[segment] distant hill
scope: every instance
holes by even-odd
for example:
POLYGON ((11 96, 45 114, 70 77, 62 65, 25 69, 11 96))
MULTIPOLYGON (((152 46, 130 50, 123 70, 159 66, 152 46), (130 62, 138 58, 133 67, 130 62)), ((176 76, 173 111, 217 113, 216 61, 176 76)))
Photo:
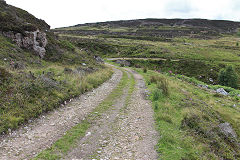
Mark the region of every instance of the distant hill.
POLYGON ((70 27, 61 28, 55 29, 55 32, 60 32, 64 34, 83 35, 105 35, 114 37, 137 36, 139 40, 143 37, 155 37, 170 38, 177 37, 190 36, 194 38, 208 39, 214 37, 219 36, 222 34, 235 34, 240 26, 240 22, 227 21, 221 20, 194 19, 139 19, 135 20, 129 20, 115 21, 92 23, 80 24, 70 27))
POLYGON ((151 26, 155 27, 164 26, 178 26, 195 27, 202 28, 219 31, 220 32, 235 32, 238 27, 239 29, 240 25, 240 22, 229 21, 223 20, 216 20, 198 19, 139 19, 135 20, 130 20, 112 21, 96 23, 91 23, 75 25, 74 27, 87 26, 97 27, 100 26, 119 27, 138 27, 151 26))

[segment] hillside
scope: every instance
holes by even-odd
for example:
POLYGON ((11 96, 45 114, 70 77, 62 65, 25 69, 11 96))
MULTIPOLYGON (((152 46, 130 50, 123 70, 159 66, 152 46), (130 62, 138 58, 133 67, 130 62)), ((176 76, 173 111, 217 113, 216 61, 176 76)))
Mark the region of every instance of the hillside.
POLYGON ((0 2, 0 96, 0 134, 7 133, 21 125, 26 123, 30 120, 39 116, 58 107, 63 103, 71 98, 79 95, 98 86, 111 76, 111 70, 105 67, 102 63, 101 59, 96 59, 95 55, 80 49, 67 40, 60 40, 49 30, 50 26, 44 21, 36 18, 26 11, 7 4, 2 0, 0 2), (94 77, 99 74, 102 76, 94 77))
POLYGON ((96 23, 83 24, 72 26, 75 27, 80 27, 85 26, 98 27, 103 26, 101 27, 107 26, 112 28, 127 27, 131 28, 131 27, 135 28, 144 27, 156 27, 167 26, 171 26, 178 27, 176 26, 183 27, 193 27, 193 28, 213 30, 221 32, 234 32, 240 26, 240 22, 227 21, 221 20, 216 20, 198 19, 141 19, 137 20, 129 20, 104 22, 96 23))
POLYGON ((128 36, 149 36, 170 38, 174 37, 187 36, 199 36, 203 38, 206 36, 206 38, 210 36, 218 36, 222 33, 236 33, 238 28, 240 27, 240 22, 227 21, 221 20, 194 19, 140 19, 138 20, 114 21, 95 23, 90 23, 77 25, 70 27, 63 28, 59 28, 59 30, 65 30, 65 33, 70 33, 82 35, 97 35, 101 34, 105 35, 128 36))
POLYGON ((84 24, 50 30, 50 26, 46 22, 19 8, 7 4, 4 0, 0 0, 0 160, 15 159, 57 160, 62 159, 142 159, 153 160, 157 159, 172 160, 208 159, 233 160, 240 159, 240 71, 240 22, 199 19, 146 19, 104 22, 84 24), (106 65, 101 57, 105 58, 106 65))
POLYGON ((122 57, 135 58, 149 58, 149 61, 135 60, 130 60, 132 65, 138 66, 142 65, 152 69, 161 70, 166 72, 171 71, 175 73, 182 74, 196 78, 207 83, 217 84, 217 78, 219 70, 229 64, 234 65, 239 74, 240 67, 238 62, 240 61, 239 53, 240 49, 239 44, 238 29, 240 24, 239 22, 196 19, 146 19, 144 20, 116 21, 78 25, 71 27, 61 28, 53 30, 59 36, 76 43, 79 46, 87 49, 102 56, 116 58, 122 57), (152 60, 155 58, 159 58, 159 60, 152 60))
POLYGON ((0 26, 0 30, 5 32, 10 31, 17 33, 23 33, 26 31, 35 31, 38 29, 42 31, 45 31, 50 29, 50 26, 43 20, 38 19, 28 12, 16 7, 9 5, 3 0, 1 0, 0 3, 0 20, 1 22, 0 26))
POLYGON ((80 47, 102 56, 109 60, 109 62, 123 67, 128 66, 143 75, 149 91, 151 93, 149 98, 152 102, 152 106, 154 110, 154 117, 157 130, 160 135, 158 142, 157 149, 160 159, 239 159, 239 104, 239 79, 238 79, 238 87, 234 88, 218 85, 220 83, 218 78, 220 70, 229 66, 233 66, 236 70, 239 78, 240 73, 240 51, 239 22, 196 19, 147 19, 143 20, 139 20, 104 22, 78 25, 70 27, 60 28, 52 30, 63 39, 68 40, 80 47), (218 92, 219 89, 227 92, 218 92))

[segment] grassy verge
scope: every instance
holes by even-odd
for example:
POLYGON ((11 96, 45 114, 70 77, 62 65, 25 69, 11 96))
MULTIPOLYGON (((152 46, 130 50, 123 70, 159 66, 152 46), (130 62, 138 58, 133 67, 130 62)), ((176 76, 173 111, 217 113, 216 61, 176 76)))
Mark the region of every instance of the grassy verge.
POLYGON ((100 68, 96 71, 90 73, 80 74, 74 71, 74 67, 72 66, 70 72, 66 72, 66 66, 63 66, 51 64, 51 65, 47 67, 31 69, 22 71, 20 75, 18 72, 12 70, 0 69, 0 91, 1 95, 0 102, 1 107, 0 110, 0 133, 6 132, 10 129, 16 129, 20 125, 28 121, 29 119, 37 117, 44 112, 48 112, 59 106, 63 102, 81 94, 94 88, 98 86, 110 78, 113 72, 110 68, 100 68))
POLYGON ((85 133, 90 126, 91 128, 92 121, 96 120, 97 117, 101 116, 101 114, 113 106, 115 101, 123 94, 124 89, 128 84, 129 79, 126 73, 127 72, 123 72, 123 76, 121 80, 118 85, 106 99, 89 114, 85 121, 83 121, 79 124, 75 126, 71 129, 61 138, 56 142, 50 148, 45 150, 38 155, 35 159, 38 160, 42 159, 47 160, 54 160, 58 159, 63 158, 64 154, 65 154, 72 148, 73 148, 78 140, 85 135, 85 133))
POLYGON ((239 138, 234 138, 224 135, 222 131, 220 130, 219 125, 228 121, 239 137, 240 135, 240 113, 239 109, 232 107, 234 104, 238 104, 238 101, 234 98, 216 95, 216 94, 208 92, 186 82, 174 77, 161 74, 152 71, 148 71, 144 74, 141 68, 136 70, 143 75, 145 79, 149 89, 152 93, 151 98, 155 114, 156 125, 161 137, 158 142, 157 149, 160 155, 160 159, 168 160, 177 159, 239 159, 240 155, 238 143, 239 143, 239 138), (163 94, 164 87, 159 84, 158 82, 163 79, 167 81, 165 86, 168 87, 168 94, 163 94), (154 80, 154 77, 160 77, 159 80, 154 80))

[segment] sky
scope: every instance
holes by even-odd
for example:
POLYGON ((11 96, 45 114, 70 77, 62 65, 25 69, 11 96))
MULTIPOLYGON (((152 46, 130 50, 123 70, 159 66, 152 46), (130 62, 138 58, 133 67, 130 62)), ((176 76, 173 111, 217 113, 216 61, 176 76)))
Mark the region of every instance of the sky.
POLYGON ((199 18, 210 19, 227 20, 240 21, 240 0, 6 0, 7 3, 23 9, 27 11, 37 17, 44 20, 53 28, 70 26, 78 24, 97 22, 111 21, 116 20, 129 20, 133 19, 154 18, 199 18))

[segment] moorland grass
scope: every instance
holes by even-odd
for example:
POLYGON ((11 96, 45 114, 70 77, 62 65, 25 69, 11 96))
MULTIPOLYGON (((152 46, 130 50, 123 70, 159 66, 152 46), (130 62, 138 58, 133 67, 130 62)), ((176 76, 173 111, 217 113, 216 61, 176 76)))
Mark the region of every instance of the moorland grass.
POLYGON ((127 36, 123 37, 114 37, 111 35, 106 35, 102 37, 98 35, 92 36, 71 35, 71 34, 64 33, 64 35, 61 35, 63 39, 66 38, 71 41, 71 39, 82 47, 87 48, 93 52, 105 57, 152 58, 163 58, 163 60, 151 60, 147 61, 139 60, 131 60, 132 66, 137 67, 148 68, 154 70, 160 70, 166 72, 171 71, 174 73, 186 75, 190 77, 194 77, 197 79, 209 84, 218 83, 218 74, 220 70, 228 65, 231 65, 235 67, 238 75, 240 75, 239 71, 240 67, 239 63, 240 61, 239 54, 240 48, 235 44, 240 40, 234 35, 223 35, 219 37, 213 37, 209 39, 203 39, 187 37, 177 37, 173 38, 169 41, 140 40, 139 37, 133 37, 130 40, 127 36), (212 78, 214 82, 211 82, 212 78))
POLYGON ((229 122, 239 137, 240 135, 239 125, 240 118, 238 109, 231 107, 235 104, 239 102, 235 99, 227 96, 216 97, 215 94, 201 89, 188 82, 182 81, 175 77, 171 76, 167 76, 167 74, 161 74, 149 70, 146 74, 140 69, 136 69, 139 73, 143 75, 145 79, 148 83, 148 87, 152 94, 150 99, 153 101, 154 114, 157 129, 160 134, 160 138, 158 142, 157 149, 159 153, 160 159, 168 160, 177 159, 238 159, 240 155, 238 143, 239 142, 239 138, 232 141, 231 138, 223 136, 218 127, 219 123, 229 122), (151 83, 151 76, 160 76, 166 78, 168 81, 169 96, 162 96, 159 98, 155 98, 155 92, 157 88, 156 80, 151 83))
POLYGON ((110 78, 113 72, 110 68, 103 68, 99 70, 89 74, 83 75, 71 73, 71 75, 64 73, 64 66, 52 64, 46 68, 36 69, 32 69, 30 74, 26 71, 20 75, 16 73, 16 71, 2 69, 0 70, 1 84, 1 94, 0 103, 1 107, 0 112, 1 115, 0 120, 0 133, 6 132, 10 129, 16 129, 20 125, 28 121, 29 119, 38 117, 42 113, 50 111, 57 107, 59 107, 61 103, 85 92, 89 91, 98 86, 110 78))

